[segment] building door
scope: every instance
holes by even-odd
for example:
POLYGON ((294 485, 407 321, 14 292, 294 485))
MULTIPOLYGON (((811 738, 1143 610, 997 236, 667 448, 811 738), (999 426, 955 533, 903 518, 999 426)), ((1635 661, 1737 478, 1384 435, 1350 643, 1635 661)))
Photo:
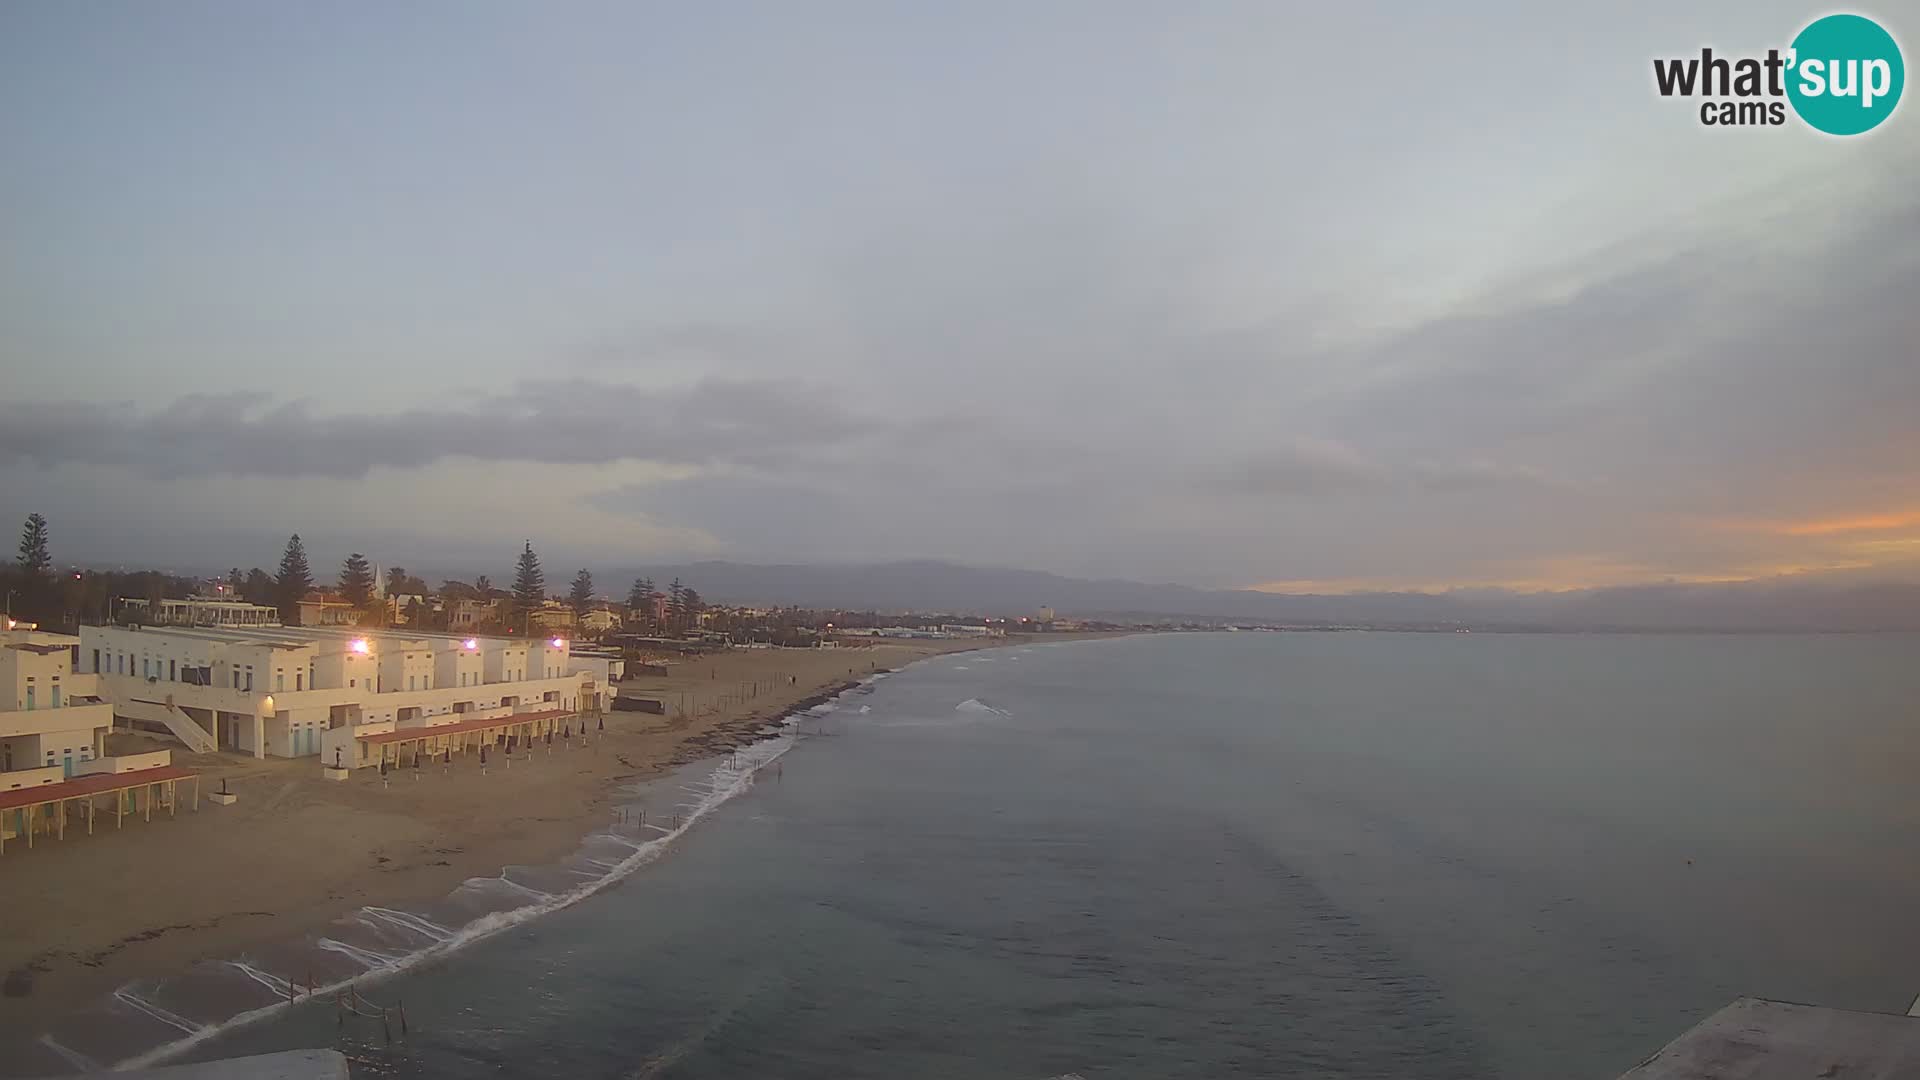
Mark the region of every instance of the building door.
POLYGON ((51 706, 54 708, 60 708, 62 699, 61 688, 58 684, 51 687, 51 706))
POLYGON ((69 779, 73 776, 74 768, 74 760, 71 748, 67 749, 63 755, 63 778, 69 779))
POLYGON ((34 686, 30 685, 26 688, 26 693, 25 706, 27 710, 33 710, 36 706, 36 699, 35 701, 36 689, 34 686))

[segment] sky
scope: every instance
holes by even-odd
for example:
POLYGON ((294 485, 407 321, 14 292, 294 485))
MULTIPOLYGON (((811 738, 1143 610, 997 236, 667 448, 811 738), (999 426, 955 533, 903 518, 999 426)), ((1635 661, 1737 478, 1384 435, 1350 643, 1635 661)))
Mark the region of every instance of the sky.
MULTIPOLYGON (((997 3, 462 3, 4 4, 0 23, 0 515, 46 514, 62 562, 270 567, 296 530, 323 566, 356 549, 393 564, 508 570, 524 539, 564 567, 676 561, 837 562, 932 558, 1090 576, 1301 592, 1474 588, 1556 589, 1671 581, 1920 579, 1920 102, 1854 140, 1789 127, 1715 130, 1652 90, 1652 58, 1782 47, 1819 10, 1772 0, 1596 4, 997 3)), ((1920 4, 1870 10, 1916 51, 1920 4)))

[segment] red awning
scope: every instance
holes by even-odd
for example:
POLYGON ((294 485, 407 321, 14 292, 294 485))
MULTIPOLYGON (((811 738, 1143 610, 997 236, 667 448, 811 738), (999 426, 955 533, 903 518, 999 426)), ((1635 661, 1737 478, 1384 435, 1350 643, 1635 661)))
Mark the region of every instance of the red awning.
POLYGON ((144 786, 152 783, 190 778, 196 775, 192 770, 170 765, 122 773, 100 773, 60 782, 0 792, 0 810, 7 810, 90 796, 144 786))
POLYGON ((502 728, 524 723, 541 721, 575 715, 567 709, 534 713, 516 714, 486 719, 471 720, 436 726, 403 728, 391 731, 355 736, 360 742, 371 745, 420 740, 429 738, 502 728))

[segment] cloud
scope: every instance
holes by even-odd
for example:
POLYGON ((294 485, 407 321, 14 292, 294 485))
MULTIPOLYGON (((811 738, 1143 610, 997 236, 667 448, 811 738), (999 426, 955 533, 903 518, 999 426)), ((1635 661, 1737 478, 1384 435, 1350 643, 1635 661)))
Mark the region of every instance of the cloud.
POLYGON ((1275 448, 1208 471, 1221 491, 1256 496, 1317 496, 1351 494, 1404 494, 1409 492, 1463 490, 1503 486, 1536 486, 1557 483, 1543 468, 1500 462, 1479 456, 1450 460, 1427 458, 1400 460, 1371 456, 1352 446, 1331 439, 1296 437, 1275 448))
MULTIPOLYGON (((572 338, 604 343, 516 361, 530 376, 511 391, 387 409, 370 386, 365 412, 329 411, 256 394, 186 396, 160 407, 14 400, 0 406, 0 482, 52 463, 186 479, 234 473, 313 480, 344 514, 377 518, 408 491, 479 490, 488 470, 463 463, 521 463, 549 495, 534 512, 461 518, 463 531, 517 538, 561 503, 586 508, 595 527, 569 536, 588 553, 667 555, 686 550, 757 560, 934 557, 1190 583, 1497 584, 1702 580, 1911 563, 1905 520, 1881 531, 1844 525, 1912 507, 1920 450, 1920 194, 1894 180, 1874 189, 1810 186, 1744 221, 1737 207, 1681 236, 1652 234, 1481 289, 1421 320, 1389 299, 1346 288, 1329 316, 1296 291, 1315 269, 1283 248, 1223 252, 1074 207, 1059 222, 974 204, 950 219, 917 206, 914 230, 852 229, 845 261, 822 273, 813 327, 741 315, 572 338), (1275 262, 1279 296, 1241 280, 1230 303, 1210 303, 1222 270, 1275 262), (356 502, 353 482, 373 476, 395 489, 386 502, 356 502), (1725 520, 1785 523, 1778 528, 1718 529, 1725 520)), ((181 484, 150 508, 153 522, 220 531, 247 510, 213 485, 181 484)))
POLYGON ((259 394, 187 395, 157 410, 79 402, 12 402, 0 406, 0 463, 113 465, 166 475, 362 476, 379 467, 420 467, 453 457, 579 465, 628 460, 691 465, 726 463, 775 467, 792 458, 840 447, 885 430, 886 424, 852 413, 823 389, 800 382, 705 379, 684 387, 657 391, 593 380, 527 381, 512 393, 485 398, 467 408, 415 409, 400 412, 317 415, 299 401, 275 405, 259 394))

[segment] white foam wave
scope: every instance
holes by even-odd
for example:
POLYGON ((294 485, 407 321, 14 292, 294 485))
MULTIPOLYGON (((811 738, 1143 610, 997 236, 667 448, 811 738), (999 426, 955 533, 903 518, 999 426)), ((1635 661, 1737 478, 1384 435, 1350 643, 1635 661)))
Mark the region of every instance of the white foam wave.
POLYGON ((1011 714, 1005 710, 988 705, 977 699, 969 699, 955 706, 955 711, 1003 717, 1009 717, 1011 714))
POLYGON ((274 993, 276 997, 286 997, 290 988, 289 980, 272 975, 242 961, 229 961, 228 965, 238 970, 257 983, 274 993))
POLYGON ((497 878, 485 880, 491 883, 496 882, 512 891, 518 892, 539 899, 551 899, 553 894, 524 884, 513 880, 506 875, 504 870, 497 878))
MULTIPOLYGON (((376 982, 552 911, 571 905, 625 878, 663 854, 671 844, 706 815, 752 786, 755 773, 787 752, 794 743, 790 735, 741 748, 712 771, 709 787, 697 802, 679 805, 683 811, 671 830, 648 824, 662 835, 631 843, 631 854, 613 863, 608 871, 560 893, 546 893, 515 882, 503 874, 497 878, 471 879, 465 884, 500 883, 530 895, 534 903, 485 915, 459 928, 444 927, 416 915, 387 908, 366 907, 355 914, 360 922, 376 921, 411 931, 431 942, 418 950, 392 955, 323 936, 316 943, 317 948, 344 954, 365 969, 357 976, 310 989, 301 1000, 330 996, 350 986, 376 982)), ((182 1031, 183 1037, 116 1063, 117 1069, 146 1067, 179 1054, 208 1039, 276 1013, 290 1005, 282 999, 213 1024, 200 1025, 145 1001, 124 986, 114 996, 129 1006, 182 1031)), ((248 977, 285 994, 285 981, 236 963, 248 977)))
POLYGON ((358 963, 366 970, 375 970, 393 963, 399 959, 399 955, 380 952, 347 943, 331 937, 322 937, 316 943, 316 947, 322 950, 339 953, 358 963))
POLYGON ((162 1023, 176 1028, 191 1035, 203 1034, 208 1028, 171 1012, 132 993, 125 986, 114 992, 114 997, 130 1007, 162 1023))
POLYGON ((89 1057, 61 1044, 49 1034, 42 1034, 38 1041, 82 1073, 89 1074, 101 1071, 101 1065, 89 1057))
POLYGON ((370 924, 379 923, 398 927, 433 941, 446 941, 456 932, 412 913, 381 907, 368 906, 361 909, 357 917, 370 924))

